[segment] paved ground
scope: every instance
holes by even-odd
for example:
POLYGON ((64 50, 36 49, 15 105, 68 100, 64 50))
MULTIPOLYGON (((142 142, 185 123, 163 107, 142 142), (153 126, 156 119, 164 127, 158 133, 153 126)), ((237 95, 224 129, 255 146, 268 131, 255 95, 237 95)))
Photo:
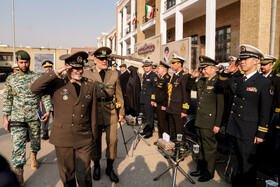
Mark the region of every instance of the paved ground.
MULTIPOLYGON (((132 141, 128 142, 129 156, 126 155, 119 127, 118 132, 118 156, 114 164, 114 167, 118 174, 121 181, 117 184, 112 183, 108 177, 105 174, 106 161, 105 156, 105 137, 103 140, 103 158, 101 161, 101 181, 93 181, 93 186, 151 186, 156 186, 167 187, 172 186, 172 182, 173 180, 171 171, 162 176, 158 181, 153 181, 153 178, 162 172, 168 166, 168 162, 153 144, 158 138, 156 131, 153 136, 153 137, 147 140, 152 146, 148 146, 141 140, 132 156, 132 141)), ((24 168, 25 170, 24 176, 26 186, 48 186, 52 187, 56 186, 58 187, 63 186, 60 180, 54 148, 48 141, 41 141, 41 150, 38 154, 38 160, 40 165, 38 171, 32 171, 30 168, 30 162, 29 158, 30 150, 27 148, 27 163, 24 168)), ((217 164, 217 170, 214 179, 206 183, 201 183, 197 182, 197 178, 193 178, 196 183, 197 184, 193 185, 178 171, 176 185, 179 186, 209 186, 207 187, 216 186, 230 186, 224 179, 223 172, 225 164, 217 164)), ((3 155, 10 163, 11 157, 11 151, 12 147, 11 143, 10 134, 3 129, 3 123, 2 112, 0 115, 0 154, 3 155)), ((179 164, 187 173, 196 169, 196 163, 192 160, 192 156, 188 156, 184 161, 179 164)), ((123 127, 126 139, 128 139, 133 133, 132 128, 125 124, 123 127)), ((0 109, 2 109, 3 100, 2 95, 3 83, 0 83, 0 109)), ((29 142, 26 147, 29 148, 29 142)))

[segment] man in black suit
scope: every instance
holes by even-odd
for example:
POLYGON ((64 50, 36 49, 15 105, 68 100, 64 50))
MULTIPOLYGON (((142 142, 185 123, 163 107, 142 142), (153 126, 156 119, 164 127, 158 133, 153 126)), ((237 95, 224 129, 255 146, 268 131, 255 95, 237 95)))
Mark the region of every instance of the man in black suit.
MULTIPOLYGON (((264 54, 258 49, 250 45, 243 44, 239 46, 239 51, 240 67, 244 74, 243 76, 237 78, 236 81, 229 84, 230 88, 234 93, 231 111, 226 132, 231 138, 230 146, 231 150, 231 158, 233 170, 232 182, 232 186, 255 186, 256 178, 255 161, 257 144, 262 143, 265 135, 268 131, 268 127, 270 116, 270 112, 272 101, 271 82, 260 74, 257 70, 257 66, 264 54)), ((228 73, 232 73, 229 68, 228 73)))
POLYGON ((152 105, 151 104, 151 96, 153 92, 154 94, 155 83, 157 80, 157 75, 152 70, 152 61, 149 59, 144 59, 143 61, 144 65, 143 66, 144 72, 142 82, 142 86, 140 98, 140 102, 142 110, 144 117, 146 120, 146 124, 144 129, 143 130, 142 135, 145 135, 144 139, 145 138, 147 139, 151 137, 154 129, 154 109, 152 105))
POLYGON ((167 109, 166 112, 168 113, 169 125, 169 132, 171 140, 172 140, 176 139, 176 135, 178 134, 182 134, 184 138, 184 119, 187 115, 188 109, 189 109, 190 99, 190 90, 187 91, 187 83, 189 78, 188 74, 184 73, 183 68, 183 64, 185 60, 185 59, 175 54, 173 54, 173 58, 171 60, 171 67, 174 72, 175 70, 175 72, 170 79, 168 87, 168 96, 169 96, 167 109))

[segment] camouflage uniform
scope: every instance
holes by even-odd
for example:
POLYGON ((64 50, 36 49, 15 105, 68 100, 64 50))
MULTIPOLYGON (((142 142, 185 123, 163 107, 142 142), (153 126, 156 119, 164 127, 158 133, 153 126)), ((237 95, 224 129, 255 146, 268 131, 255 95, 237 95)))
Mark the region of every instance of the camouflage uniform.
MULTIPOLYGON (((30 146, 32 152, 37 153, 40 149, 40 122, 38 118, 37 113, 40 109, 40 100, 42 99, 43 103, 46 108, 46 111, 52 111, 53 109, 51 103, 50 96, 48 95, 40 97, 34 94, 30 91, 30 86, 40 75, 34 72, 30 71, 26 74, 22 72, 18 72, 14 73, 7 78, 4 88, 3 99, 3 108, 2 112, 3 116, 11 116, 11 121, 21 122, 25 122, 29 125, 30 133, 31 137, 30 146)), ((11 138, 13 143, 12 160, 12 167, 18 167, 24 165, 26 161, 25 151, 26 147, 27 128, 23 127, 12 127, 11 130, 11 138)), ((10 125, 16 125, 19 123, 13 123, 10 125)))

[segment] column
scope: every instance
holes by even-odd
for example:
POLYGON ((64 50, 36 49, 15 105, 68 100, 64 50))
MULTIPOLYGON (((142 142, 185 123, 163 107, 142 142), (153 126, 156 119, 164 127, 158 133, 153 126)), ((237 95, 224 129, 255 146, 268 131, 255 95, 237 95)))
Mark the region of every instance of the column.
POLYGON ((215 59, 215 43, 216 25, 216 0, 207 0, 206 3, 206 41, 205 52, 206 56, 211 57, 209 58, 215 59))
POLYGON ((126 24, 127 26, 126 22, 127 16, 127 9, 125 5, 123 8, 123 33, 122 31, 123 35, 122 34, 123 38, 126 34, 125 30, 126 28, 126 24))
POLYGON ((111 48, 111 42, 109 38, 109 36, 107 36, 107 41, 106 46, 109 48, 111 48))
POLYGON ((130 40, 130 44, 131 48, 130 49, 131 54, 134 54, 134 50, 135 40, 134 36, 131 36, 130 40))
POLYGON ((123 41, 123 56, 126 56, 127 54, 127 45, 126 41, 123 41))
POLYGON ((163 45, 167 43, 167 24, 165 20, 162 20, 161 25, 161 31, 162 41, 162 45, 163 45))
POLYGON ((98 36, 97 41, 98 48, 102 47, 100 45, 100 38, 98 36))
POLYGON ((176 7, 176 11, 175 24, 175 40, 177 41, 183 39, 183 16, 181 12, 179 11, 178 7, 176 7))
POLYGON ((131 32, 135 31, 134 30, 134 24, 136 23, 132 24, 132 22, 133 20, 136 15, 135 12, 135 0, 131 0, 131 32))
POLYGON ((115 50, 115 44, 116 36, 112 41, 112 51, 114 54, 115 50))

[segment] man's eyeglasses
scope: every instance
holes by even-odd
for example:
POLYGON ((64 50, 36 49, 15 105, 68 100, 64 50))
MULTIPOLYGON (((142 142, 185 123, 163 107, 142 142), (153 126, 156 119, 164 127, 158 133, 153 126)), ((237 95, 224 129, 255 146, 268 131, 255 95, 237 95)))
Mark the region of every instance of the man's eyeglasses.
POLYGON ((107 60, 106 61, 109 59, 106 57, 96 57, 101 61, 107 60))

